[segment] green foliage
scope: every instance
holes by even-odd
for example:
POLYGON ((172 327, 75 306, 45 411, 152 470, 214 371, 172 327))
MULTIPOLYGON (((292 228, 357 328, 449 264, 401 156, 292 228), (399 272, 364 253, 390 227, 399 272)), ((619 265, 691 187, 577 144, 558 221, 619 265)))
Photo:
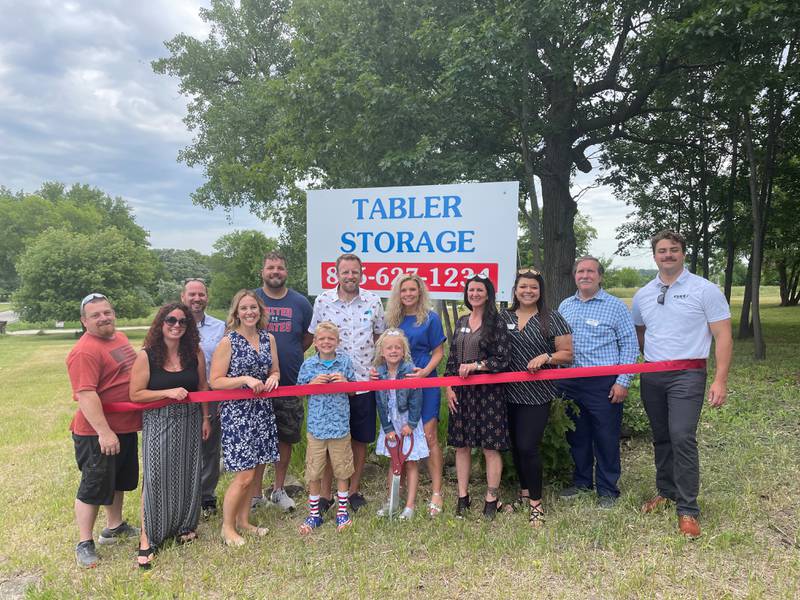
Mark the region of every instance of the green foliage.
POLYGON ((639 287, 648 280, 642 276, 639 270, 629 267, 625 267, 617 269, 609 269, 605 271, 603 278, 603 287, 608 288, 634 288, 639 287))
POLYGON ((184 281, 188 278, 197 278, 202 279, 210 286, 210 257, 206 256, 195 250, 167 249, 153 249, 152 252, 158 261, 160 266, 157 283, 155 287, 155 302, 160 305, 169 302, 178 300, 181 292, 184 281))
POLYGON ((623 405, 623 431, 632 436, 644 436, 650 433, 649 421, 641 401, 640 390, 640 380, 637 375, 631 382, 628 396, 623 405))
POLYGON ((267 252, 278 249, 278 242, 255 230, 236 230, 219 238, 214 244, 214 251, 210 259, 210 266, 212 282, 209 291, 211 306, 218 308, 227 308, 233 295, 242 288, 252 289, 261 286, 260 274, 263 267, 263 257, 267 252))
POLYGON ((549 479, 562 479, 569 475, 574 465, 569 451, 569 445, 566 439, 566 432, 575 430, 574 423, 567 413, 567 407, 578 410, 573 401, 562 398, 556 398, 551 403, 549 420, 545 430, 541 448, 541 454, 545 475, 549 479))
POLYGON ((147 286, 152 283, 157 266, 154 258, 148 250, 132 241, 114 227, 90 234, 75 233, 62 229, 50 229, 33 240, 17 263, 21 284, 12 300, 22 319, 27 321, 70 320, 78 316, 80 300, 89 292, 102 292, 111 299, 119 317, 137 317, 147 315, 153 302, 147 291, 147 286))
POLYGON ((35 194, 13 193, 0 186, 0 284, 0 288, 14 290, 19 284, 16 262, 34 238, 49 228, 61 228, 78 233, 91 234, 113 227, 134 244, 142 247, 146 246, 148 233, 135 222, 129 206, 120 198, 112 198, 100 190, 85 185, 75 184, 67 190, 62 183, 47 182, 35 194))

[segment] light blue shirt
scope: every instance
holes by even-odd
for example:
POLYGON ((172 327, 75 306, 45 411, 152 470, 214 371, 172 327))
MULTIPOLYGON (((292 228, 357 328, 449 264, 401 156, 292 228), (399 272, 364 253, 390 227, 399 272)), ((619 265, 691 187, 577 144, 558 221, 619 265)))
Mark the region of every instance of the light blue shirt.
POLYGON ((207 379, 210 381, 210 371, 212 356, 216 348, 223 337, 225 332, 225 323, 218 319, 205 313, 203 320, 197 324, 200 338, 200 346, 205 358, 206 374, 207 379))
POLYGON ((635 325, 646 326, 644 352, 645 360, 654 361, 708 358, 712 339, 709 323, 730 319, 730 308, 723 294, 715 284, 684 269, 679 277, 666 291, 663 305, 656 302, 664 284, 658 276, 639 290, 633 298, 632 314, 635 325))
MULTIPOLYGON (((309 395, 308 404, 307 431, 314 437, 318 439, 336 439, 344 437, 350 433, 350 407, 348 395, 344 393, 336 394, 317 394, 309 395)), ((327 374, 340 373, 349 381, 354 381, 356 378, 351 360, 347 354, 337 351, 336 356, 332 363, 327 365, 322 361, 317 353, 305 360, 300 368, 297 381, 298 385, 307 384, 319 374, 327 374)))
MULTIPOLYGON (((565 299, 559 306, 559 312, 569 324, 572 330, 574 354, 573 366, 580 367, 602 366, 635 363, 639 355, 638 342, 632 317, 624 303, 601 288, 593 297, 583 301, 578 293, 565 299)), ((622 374, 617 377, 616 383, 624 387, 628 387, 632 378, 631 374, 622 374)))

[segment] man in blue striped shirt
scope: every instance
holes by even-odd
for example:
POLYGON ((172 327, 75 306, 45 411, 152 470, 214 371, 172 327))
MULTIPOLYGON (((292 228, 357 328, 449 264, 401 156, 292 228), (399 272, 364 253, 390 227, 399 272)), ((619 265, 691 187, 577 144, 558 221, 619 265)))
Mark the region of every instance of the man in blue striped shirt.
MULTIPOLYGON (((579 414, 570 413, 575 425, 575 430, 567 434, 575 467, 572 486, 561 491, 560 497, 564 499, 574 498, 583 491, 596 488, 600 507, 611 508, 619 495, 618 482, 621 473, 619 444, 623 412, 622 408, 632 376, 628 375, 610 376, 562 380, 558 388, 579 407, 579 414)), ((604 269, 599 260, 588 255, 577 259, 573 268, 577 292, 560 304, 559 311, 572 328, 574 349, 573 367, 603 366, 632 363, 636 361, 639 353, 638 343, 632 317, 624 303, 601 288, 604 269)))

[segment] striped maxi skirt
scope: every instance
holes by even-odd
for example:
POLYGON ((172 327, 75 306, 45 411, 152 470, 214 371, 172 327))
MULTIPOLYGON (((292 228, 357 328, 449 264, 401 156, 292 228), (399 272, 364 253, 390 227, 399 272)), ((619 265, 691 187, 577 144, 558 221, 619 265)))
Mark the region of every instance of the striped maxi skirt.
POLYGON ((143 491, 144 525, 151 547, 158 547, 168 538, 195 531, 199 520, 201 504, 200 492, 201 470, 201 410, 198 404, 175 404, 160 408, 145 410, 143 414, 142 446, 143 460, 143 491))

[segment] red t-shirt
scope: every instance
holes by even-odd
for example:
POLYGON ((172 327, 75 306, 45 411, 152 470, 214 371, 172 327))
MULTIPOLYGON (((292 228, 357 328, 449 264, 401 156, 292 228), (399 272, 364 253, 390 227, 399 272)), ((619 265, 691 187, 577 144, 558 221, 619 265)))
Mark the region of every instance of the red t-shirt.
MULTIPOLYGON (((129 401, 130 371, 136 356, 135 351, 124 333, 117 331, 112 338, 108 339, 85 333, 71 350, 66 360, 67 368, 73 392, 73 399, 77 402, 77 393, 81 391, 96 391, 103 404, 114 402, 129 401)), ((116 433, 127 433, 140 431, 142 427, 141 411, 130 411, 106 414, 108 425, 116 433)), ((71 431, 78 435, 98 435, 79 408, 70 425, 71 431)))

